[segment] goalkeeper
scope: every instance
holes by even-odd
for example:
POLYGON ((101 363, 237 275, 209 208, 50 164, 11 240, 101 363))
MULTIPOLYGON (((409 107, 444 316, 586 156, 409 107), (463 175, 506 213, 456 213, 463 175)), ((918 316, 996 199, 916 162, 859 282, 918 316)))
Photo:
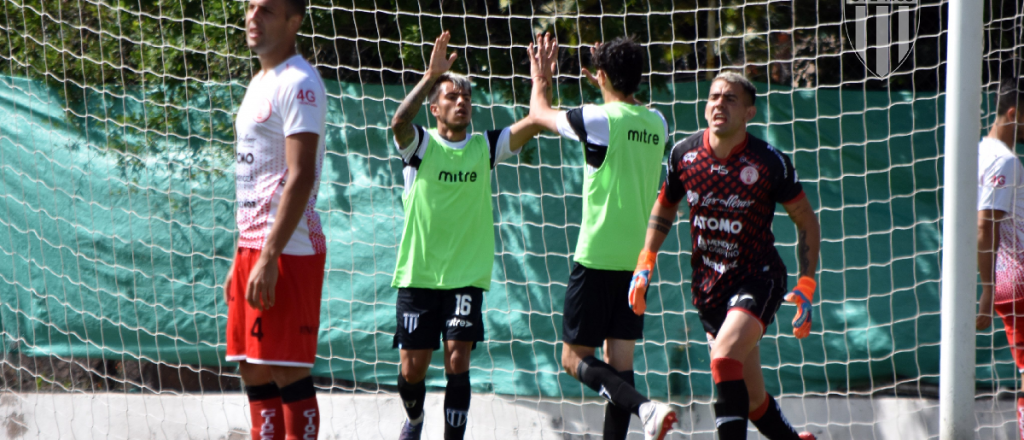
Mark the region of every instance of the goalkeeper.
POLYGON ((484 339, 484 323, 482 318, 483 292, 490 287, 494 253, 494 229, 492 211, 490 172, 497 163, 517 154, 523 145, 540 131, 528 117, 508 127, 479 134, 468 133, 472 115, 472 88, 468 78, 447 72, 457 57, 446 53, 450 35, 446 30, 436 40, 424 77, 403 101, 391 122, 396 144, 403 161, 405 185, 403 204, 406 218, 392 286, 398 289, 396 308, 397 330, 394 337, 394 347, 399 349, 401 366, 397 387, 408 416, 400 435, 401 440, 419 439, 423 430, 424 381, 433 351, 440 348, 439 337, 444 339, 444 364, 447 381, 444 403, 446 440, 461 440, 465 433, 471 396, 469 372, 470 354, 476 343, 484 339), (413 122, 425 98, 437 123, 436 129, 427 130, 413 122))
MULTIPOLYGON (((551 108, 548 93, 537 93, 538 83, 545 92, 550 89, 552 72, 542 68, 540 76, 535 75, 530 111, 547 129, 583 144, 585 160, 583 215, 573 268, 565 295, 562 364, 566 372, 579 380, 608 400, 604 423, 604 439, 626 439, 632 413, 640 416, 646 439, 662 439, 675 421, 676 415, 668 405, 651 402, 635 390, 633 368, 635 341, 643 336, 643 316, 634 315, 622 296, 628 289, 634 261, 643 244, 645 217, 653 204, 658 185, 661 163, 667 141, 667 123, 659 111, 649 109, 635 99, 645 65, 642 46, 627 38, 618 38, 592 48, 596 76, 583 69, 589 80, 601 90, 604 105, 588 105, 567 111, 556 111, 551 108), (594 357, 596 348, 604 345, 604 362, 594 357)), ((537 36, 543 49, 558 45, 548 36, 537 36)), ((552 63, 542 60, 532 60, 533 65, 548 66, 552 63)), ((554 52, 541 50, 541 55, 554 52)))
POLYGON ((658 251, 674 221, 679 203, 685 198, 690 207, 692 286, 693 302, 708 335, 711 352, 711 370, 718 396, 714 406, 719 439, 746 439, 748 418, 770 440, 807 440, 816 438, 808 432, 798 434, 781 413, 778 405, 765 389, 759 354, 758 343, 784 299, 800 306, 793 328, 797 338, 807 337, 811 324, 811 310, 819 248, 819 223, 789 159, 774 147, 746 132, 746 125, 755 115, 756 88, 742 75, 728 72, 718 75, 712 83, 704 115, 709 127, 675 144, 669 156, 667 179, 652 210, 645 242, 630 289, 629 301, 636 313, 644 312, 646 291, 658 251), (794 291, 786 295, 787 271, 775 248, 772 224, 776 203, 781 203, 798 229, 799 283, 794 291))

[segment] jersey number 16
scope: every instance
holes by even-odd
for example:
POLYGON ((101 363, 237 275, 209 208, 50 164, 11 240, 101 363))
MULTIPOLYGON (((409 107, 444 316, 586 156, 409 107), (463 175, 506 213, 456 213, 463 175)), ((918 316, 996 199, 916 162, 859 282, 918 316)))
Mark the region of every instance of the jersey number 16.
POLYGON ((455 294, 456 302, 456 306, 455 315, 469 315, 471 310, 471 301, 472 297, 468 294, 455 294))

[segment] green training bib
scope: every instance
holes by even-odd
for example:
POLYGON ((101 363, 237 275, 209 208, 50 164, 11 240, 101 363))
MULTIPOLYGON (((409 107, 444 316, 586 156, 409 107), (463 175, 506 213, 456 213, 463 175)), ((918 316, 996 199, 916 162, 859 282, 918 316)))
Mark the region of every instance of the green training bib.
POLYGON ((471 286, 489 290, 495 250, 490 177, 490 161, 488 143, 483 135, 473 135, 462 150, 453 149, 438 141, 436 129, 428 130, 429 143, 410 190, 402 198, 406 218, 392 285, 396 288, 454 289, 471 286))
POLYGON ((610 132, 607 155, 597 171, 585 177, 583 191, 584 201, 580 233, 575 253, 575 261, 589 268, 604 270, 634 270, 646 236, 647 223, 656 198, 667 136, 662 120, 656 113, 642 106, 615 102, 598 107, 608 116, 610 132))

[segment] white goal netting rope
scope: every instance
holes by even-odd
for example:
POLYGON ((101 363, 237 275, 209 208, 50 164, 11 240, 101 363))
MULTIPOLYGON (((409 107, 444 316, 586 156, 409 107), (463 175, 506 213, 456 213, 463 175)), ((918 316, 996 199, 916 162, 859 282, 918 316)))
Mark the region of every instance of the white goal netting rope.
MULTIPOLYGON (((789 335, 793 308, 783 307, 760 346, 768 390, 799 410, 791 417, 835 438, 878 436, 879 424, 856 417, 850 399, 933 398, 938 373, 941 138, 944 77, 942 2, 923 0, 912 9, 916 37, 910 59, 883 82, 867 72, 847 34, 843 5, 822 5, 810 0, 762 1, 720 0, 574 3, 557 1, 393 2, 314 0, 301 33, 299 50, 317 65, 329 88, 328 149, 319 201, 329 247, 318 360, 314 372, 322 392, 393 396, 399 356, 393 348, 395 290, 389 287, 403 219, 401 162, 390 143, 388 120, 421 73, 435 35, 449 28, 459 57, 454 69, 475 81, 473 131, 507 126, 526 113, 529 87, 525 48, 536 31, 549 30, 561 41, 557 103, 566 109, 600 97, 580 78, 580 67, 590 65, 588 43, 631 34, 648 48, 649 75, 639 97, 667 115, 673 142, 705 126, 702 109, 712 75, 725 68, 741 70, 758 83, 760 98, 751 132, 790 154, 823 226, 819 292, 812 335, 800 342, 789 335), (813 420, 818 411, 808 398, 822 398, 830 408, 824 419, 813 420)), ((22 398, 40 390, 72 393, 136 392, 210 400, 240 387, 232 365, 223 361, 226 312, 220 291, 234 243, 233 114, 258 63, 243 45, 244 2, 225 0, 135 2, 7 0, 0 10, 0 231, 0 328, 4 393, 22 398)), ((473 388, 508 403, 540 401, 581 408, 596 396, 560 371, 561 307, 579 226, 583 160, 580 145, 545 134, 493 174, 498 256, 485 309, 487 340, 473 352, 473 388)), ((635 351, 638 389, 654 398, 682 404, 711 402, 713 389, 705 334, 690 302, 688 222, 682 214, 659 257, 643 339, 635 351)), ((979 383, 993 390, 1017 386, 1015 369, 999 324, 979 336, 979 383)), ((1019 8, 991 0, 986 59, 1007 59, 1018 49, 1019 8)), ((795 229, 781 210, 773 230, 791 274, 795 274, 795 229)), ((893 420, 936 411, 936 401, 901 408, 893 420)), ((692 416, 682 424, 698 437, 712 432, 692 416)), ((598 433, 601 425, 552 428, 568 434, 598 433)), ((1006 430, 1007 420, 979 418, 983 429, 1006 430)), ((443 386, 443 375, 433 368, 427 384, 443 386)), ((44 429, 25 421, 29 433, 44 429)), ((423 111, 417 122, 431 126, 423 111)))

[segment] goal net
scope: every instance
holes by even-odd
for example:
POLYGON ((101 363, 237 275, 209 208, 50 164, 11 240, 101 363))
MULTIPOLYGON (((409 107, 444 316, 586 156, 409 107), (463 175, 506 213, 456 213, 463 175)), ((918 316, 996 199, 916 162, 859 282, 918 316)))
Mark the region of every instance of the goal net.
MULTIPOLYGON (((327 153, 318 203, 329 245, 315 375, 327 438, 395 438, 404 415, 394 387, 400 359, 393 345, 396 291, 390 287, 402 222, 402 164, 389 137, 388 120, 421 75, 435 36, 447 28, 459 57, 453 69, 474 81, 473 132, 507 126, 527 113, 530 87, 526 47, 536 32, 551 31, 561 44, 555 103, 567 109, 601 97, 581 76, 591 43, 630 34, 647 49, 648 71, 638 97, 667 116, 673 143, 706 126, 702 113, 712 77, 726 68, 741 71, 758 84, 758 113, 749 130, 790 155, 823 227, 820 273, 812 334, 800 341, 790 335, 794 308, 783 305, 760 345, 766 384, 793 423, 826 439, 920 437, 937 435, 942 138, 945 78, 945 1, 932 0, 861 6, 811 0, 674 0, 571 2, 553 0, 453 2, 312 0, 298 41, 299 51, 316 65, 328 88, 327 153)), ((223 437, 248 431, 236 365, 224 361, 226 312, 221 289, 236 243, 233 116, 259 63, 243 42, 245 2, 226 0, 66 1, 4 0, 0 5, 0 410, 8 437, 47 438, 223 437)), ((474 395, 468 438, 584 438, 601 434, 602 400, 561 370, 562 305, 580 225, 583 160, 581 146, 546 133, 526 145, 518 157, 496 167, 492 178, 497 255, 484 312, 487 340, 473 351, 471 373, 474 395)), ((680 407, 679 431, 693 439, 714 438, 708 344, 690 296, 688 217, 682 212, 658 258, 642 340, 636 346, 637 390, 680 407)), ((1020 385, 1000 322, 978 335, 978 433, 983 438, 1007 438, 1015 432, 1012 391, 1020 385)), ((1008 61, 1020 49, 1020 8, 1012 1, 986 0, 986 61, 1008 61)), ((781 208, 773 230, 794 284, 796 232, 781 208)), ((440 438, 440 399, 433 392, 427 406, 428 438, 440 438)), ((442 356, 437 352, 426 380, 433 391, 444 388, 442 356)), ((998 81, 997 69, 985 65, 988 85, 998 81)), ((988 94, 981 115, 990 118, 995 108, 988 94)), ((416 122, 432 127, 424 109, 416 122)))

